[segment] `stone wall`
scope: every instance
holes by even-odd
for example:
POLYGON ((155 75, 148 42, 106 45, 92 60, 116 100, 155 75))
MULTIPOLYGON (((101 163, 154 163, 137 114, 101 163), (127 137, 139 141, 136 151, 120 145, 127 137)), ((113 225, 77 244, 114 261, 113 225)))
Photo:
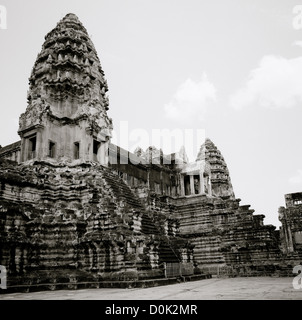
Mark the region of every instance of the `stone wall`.
POLYGON ((0 202, 1 214, 0 219, 1 241, 0 264, 7 266, 10 281, 17 283, 21 276, 24 282, 28 277, 32 277, 31 281, 46 281, 47 276, 58 282, 55 273, 60 277, 72 276, 76 278, 79 273, 87 279, 96 277, 98 281, 117 280, 160 277, 164 277, 163 262, 181 261, 181 248, 183 244, 176 241, 166 233, 162 233, 160 226, 142 205, 139 199, 118 175, 112 173, 108 168, 94 164, 84 164, 76 166, 55 166, 45 163, 37 162, 31 166, 2 161, 0 167, 0 179, 1 185, 0 202))
POLYGON ((302 193, 298 193, 286 194, 285 199, 286 207, 279 207, 279 220, 281 221, 282 225, 280 229, 280 238, 281 242, 282 250, 284 254, 290 257, 296 257, 297 261, 302 259, 302 197, 302 193))
POLYGON ((175 200, 176 212, 176 216, 179 221, 179 235, 189 240, 194 247, 194 260, 198 267, 205 270, 209 268, 215 269, 216 267, 225 265, 230 266, 237 266, 244 265, 253 268, 257 268, 265 265, 270 266, 279 264, 281 254, 278 239, 275 234, 275 227, 270 225, 263 225, 263 215, 253 215, 253 210, 249 209, 249 206, 239 206, 240 200, 235 199, 224 200, 220 198, 210 198, 206 196, 197 196, 189 198, 175 200))

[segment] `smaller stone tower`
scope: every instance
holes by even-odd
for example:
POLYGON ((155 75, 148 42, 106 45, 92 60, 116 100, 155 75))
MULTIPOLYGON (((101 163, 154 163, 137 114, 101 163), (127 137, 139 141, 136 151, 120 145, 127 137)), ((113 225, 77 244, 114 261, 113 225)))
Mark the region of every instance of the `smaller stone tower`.
POLYGON ((21 149, 20 162, 26 162, 32 160, 55 162, 94 161, 107 166, 108 160, 108 148, 112 127, 112 122, 107 115, 108 106, 107 85, 95 48, 89 37, 85 28, 75 14, 67 14, 57 25, 54 29, 47 34, 44 43, 35 63, 29 80, 28 105, 25 113, 20 116, 18 132, 21 138, 21 149))
POLYGON ((220 197, 224 199, 235 199, 235 197, 230 177, 228 168, 223 156, 216 146, 211 140, 207 138, 204 144, 201 145, 199 152, 197 156, 196 162, 200 161, 204 161, 208 164, 210 173, 208 179, 210 179, 209 184, 211 187, 211 193, 213 196, 220 197))
POLYGON ((301 191, 296 193, 286 194, 285 197, 285 201, 286 207, 279 207, 279 219, 282 224, 282 227, 280 227, 280 232, 281 246, 283 253, 288 254, 299 253, 302 257, 302 195, 301 191))

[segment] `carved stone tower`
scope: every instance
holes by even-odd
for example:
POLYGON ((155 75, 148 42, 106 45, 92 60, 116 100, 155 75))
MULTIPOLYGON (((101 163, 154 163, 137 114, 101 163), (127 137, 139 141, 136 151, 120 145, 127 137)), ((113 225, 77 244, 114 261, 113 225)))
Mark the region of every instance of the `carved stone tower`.
POLYGON ((201 147, 197 156, 197 162, 204 160, 208 164, 210 173, 207 177, 208 183, 211 187, 211 195, 218 197, 221 197, 225 199, 235 199, 235 197, 230 177, 228 168, 223 156, 216 146, 211 140, 207 138, 204 143, 201 147))
POLYGON ((93 44, 89 37, 85 28, 75 14, 67 14, 57 25, 54 29, 47 34, 44 43, 35 63, 29 80, 28 105, 25 113, 20 116, 18 132, 21 138, 21 151, 20 162, 34 160, 54 162, 93 161, 106 165, 108 161, 108 148, 112 127, 112 120, 107 116, 108 104, 108 98, 106 94, 108 88, 100 62, 93 44))

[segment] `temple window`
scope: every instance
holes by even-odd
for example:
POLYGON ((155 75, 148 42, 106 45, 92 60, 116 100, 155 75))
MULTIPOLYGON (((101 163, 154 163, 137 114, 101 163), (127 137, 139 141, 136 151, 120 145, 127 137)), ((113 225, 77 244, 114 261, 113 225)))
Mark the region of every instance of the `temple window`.
POLYGON ((195 194, 199 194, 200 192, 200 179, 199 175, 194 175, 194 192, 195 194))
POLYGON ((48 156, 52 158, 56 157, 55 156, 55 143, 53 141, 49 141, 49 152, 48 156))
POLYGON ((132 186, 132 180, 133 180, 131 175, 128 174, 127 177, 127 184, 130 186, 132 186))
POLYGON ((80 143, 79 142, 75 142, 74 145, 74 159, 79 159, 79 158, 80 143))
POLYGON ((302 231, 296 231, 295 233, 294 231, 294 235, 295 243, 298 244, 302 244, 302 231))
POLYGON ((184 178, 184 179, 185 195, 189 195, 191 194, 190 181, 190 176, 188 175, 187 174, 184 178))
POLYGON ((30 137, 29 140, 29 147, 28 151, 29 149, 28 158, 30 159, 34 159, 36 156, 36 147, 37 139, 35 134, 34 136, 30 137))
POLYGON ((93 152, 94 160, 97 160, 98 151, 101 144, 99 141, 95 140, 93 140, 93 152))
POLYGON ((166 195, 170 195, 170 186, 166 184, 166 190, 165 191, 166 195))
POLYGON ((176 196, 176 186, 172 186, 171 191, 171 196, 176 196))
POLYGON ((160 184, 155 182, 154 185, 155 193, 160 194, 161 193, 160 188, 160 184))

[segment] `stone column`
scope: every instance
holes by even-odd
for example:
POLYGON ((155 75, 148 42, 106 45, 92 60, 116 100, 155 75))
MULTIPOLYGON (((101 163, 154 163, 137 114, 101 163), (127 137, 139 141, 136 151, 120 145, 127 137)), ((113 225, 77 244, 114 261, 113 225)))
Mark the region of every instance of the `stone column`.
POLYGON ((103 164, 106 166, 108 166, 109 162, 109 139, 106 139, 106 142, 103 144, 104 162, 103 164))
POLYGON ((200 185, 199 194, 203 194, 205 193, 204 188, 204 182, 203 171, 201 171, 199 175, 200 179, 200 185))
POLYGON ((99 148, 98 157, 99 162, 103 165, 107 165, 106 160, 106 143, 105 141, 101 141, 101 144, 99 148))
MULTIPOLYGON (((44 158, 44 148, 42 139, 42 135, 40 131, 38 130, 36 134, 36 159, 39 159, 44 158)), ((45 141, 45 146, 47 143, 47 148, 48 146, 48 141, 49 140, 45 141)))
POLYGON ((195 194, 194 179, 194 175, 190 175, 190 187, 191 195, 194 195, 195 194))
POLYGON ((20 155, 21 153, 20 160, 22 162, 23 162, 27 160, 28 160, 28 153, 29 143, 28 139, 27 139, 23 137, 21 139, 21 148, 20 155))
POLYGON ((209 192, 209 196, 212 196, 212 189, 211 180, 211 176, 209 176, 209 188, 208 186, 209 192))
POLYGON ((163 196, 165 190, 163 184, 162 170, 160 170, 160 192, 163 196))
POLYGON ((288 253, 294 252, 293 238, 292 235, 291 229, 289 225, 287 223, 286 226, 285 231, 287 234, 287 247, 288 253))
MULTIPOLYGON (((147 169, 147 184, 149 191, 151 187, 150 178, 150 169, 147 169)), ((132 180, 133 182, 134 177, 132 180)))
POLYGON ((185 196, 185 190, 184 181, 184 177, 181 173, 180 175, 180 190, 181 196, 185 196))
POLYGON ((93 159, 93 142, 92 131, 90 127, 86 127, 85 130, 84 138, 83 141, 81 141, 83 144, 85 149, 84 150, 83 157, 85 161, 92 161, 93 159))
POLYGON ((43 125, 39 125, 35 128, 37 128, 36 133, 36 159, 40 159, 38 160, 45 158, 48 154, 48 143, 49 143, 48 139, 43 139, 44 127, 43 125), (43 141, 44 140, 46 141, 43 141))

